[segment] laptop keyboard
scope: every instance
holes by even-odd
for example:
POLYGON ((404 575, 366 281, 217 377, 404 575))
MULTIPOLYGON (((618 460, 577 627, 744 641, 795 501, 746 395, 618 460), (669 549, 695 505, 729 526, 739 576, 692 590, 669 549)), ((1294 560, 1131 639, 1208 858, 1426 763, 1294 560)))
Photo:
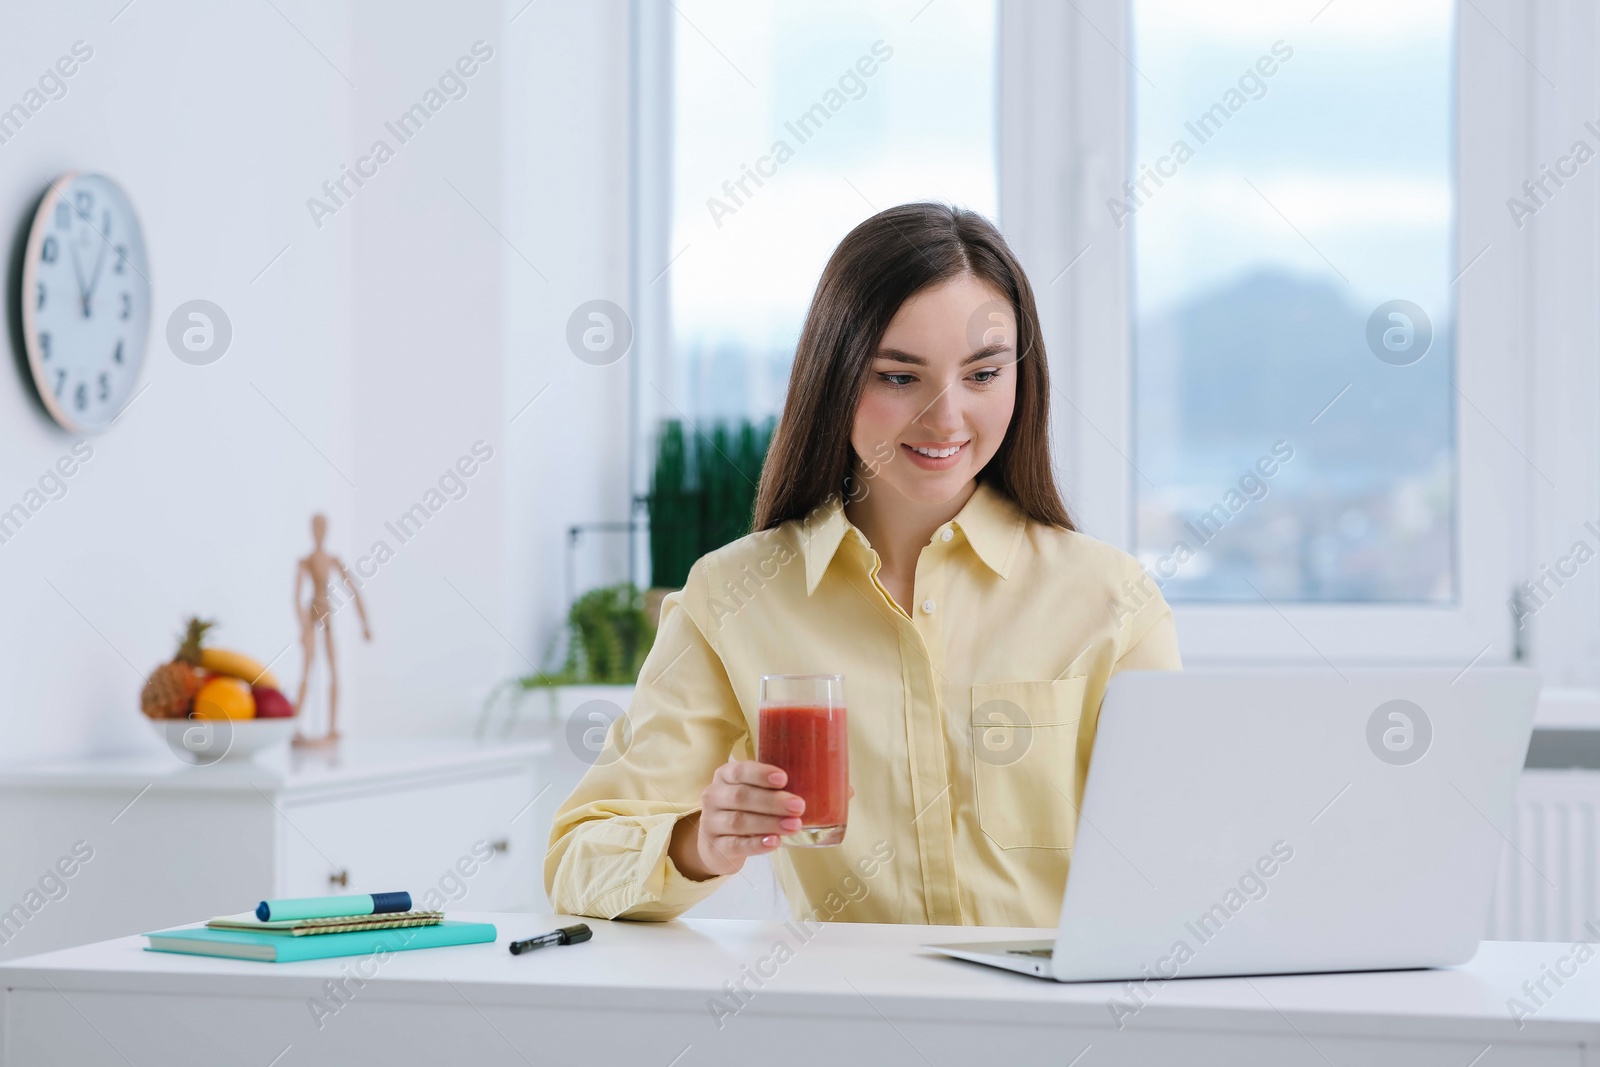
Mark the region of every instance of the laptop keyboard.
POLYGON ((1017 949, 1007 950, 1009 954, 1014 954, 1032 957, 1049 958, 1053 957, 1053 946, 1041 948, 1024 950, 1017 949))

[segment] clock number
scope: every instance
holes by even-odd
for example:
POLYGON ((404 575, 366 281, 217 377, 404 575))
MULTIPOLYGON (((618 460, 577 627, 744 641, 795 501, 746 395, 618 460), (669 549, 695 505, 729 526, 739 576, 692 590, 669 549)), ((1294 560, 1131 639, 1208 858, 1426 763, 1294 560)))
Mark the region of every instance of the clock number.
POLYGON ((122 310, 120 316, 121 320, 128 320, 131 316, 131 298, 129 292, 124 292, 120 294, 122 298, 122 310))
POLYGON ((59 398, 67 376, 65 370, 57 370, 57 380, 54 392, 54 395, 59 398))
POLYGON ((55 210, 55 222, 58 229, 66 230, 70 228, 70 207, 65 201, 57 202, 55 210))
POLYGON ((97 381, 98 385, 98 400, 103 403, 110 398, 110 388, 108 376, 104 371, 98 375, 97 381))
POLYGON ((77 409, 81 411, 87 407, 88 401, 88 393, 86 383, 80 383, 75 387, 74 398, 74 402, 77 409))
POLYGON ((123 364, 123 341, 119 339, 117 342, 113 358, 115 363, 119 364, 123 364))
POLYGON ((103 212, 103 225, 101 234, 102 238, 108 238, 110 234, 112 225, 112 217, 109 210, 103 212))
POLYGON ((117 274, 125 273, 126 250, 124 246, 119 245, 115 246, 116 260, 113 266, 113 272, 117 274))
POLYGON ((45 239, 41 252, 41 261, 47 264, 54 263, 57 257, 57 246, 55 236, 50 236, 45 239))
POLYGON ((46 289, 42 282, 37 283, 37 301, 36 310, 41 309, 45 306, 46 296, 46 289))
POLYGON ((46 360, 51 359, 51 335, 47 332, 41 332, 39 335, 39 343, 41 351, 41 359, 46 360))
POLYGON ((93 197, 88 191, 77 191, 74 196, 77 213, 87 221, 93 206, 93 197))

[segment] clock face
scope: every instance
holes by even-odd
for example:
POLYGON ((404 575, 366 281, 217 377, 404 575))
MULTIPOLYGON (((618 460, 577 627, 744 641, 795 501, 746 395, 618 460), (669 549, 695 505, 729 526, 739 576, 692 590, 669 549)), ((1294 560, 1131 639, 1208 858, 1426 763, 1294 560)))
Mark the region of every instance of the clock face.
POLYGON ((73 432, 94 433, 104 430, 134 395, 149 332, 151 294, 145 248, 137 217, 123 190, 103 175, 70 173, 54 183, 41 202, 30 233, 22 277, 21 307, 27 356, 41 400, 56 422, 73 432))

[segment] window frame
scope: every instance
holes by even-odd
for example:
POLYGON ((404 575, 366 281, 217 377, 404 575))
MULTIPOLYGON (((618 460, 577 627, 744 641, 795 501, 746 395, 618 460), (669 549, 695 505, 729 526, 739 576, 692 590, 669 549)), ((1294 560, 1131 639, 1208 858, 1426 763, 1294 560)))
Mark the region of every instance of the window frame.
MULTIPOLYGON (((1494 294, 1519 292, 1525 250, 1521 246, 1468 262, 1507 228, 1503 195, 1522 180, 1519 122, 1526 114, 1524 62, 1488 24, 1457 5, 1457 260, 1458 268, 1456 382, 1458 600, 1453 606, 1260 602, 1254 604, 1176 603, 1172 604, 1186 663, 1295 662, 1338 666, 1399 661, 1456 664, 1507 662, 1514 652, 1510 607, 1517 515, 1525 514, 1528 495, 1526 396, 1518 359, 1495 359, 1494 352, 1525 353, 1527 309, 1494 294)), ((1039 293, 1054 384, 1055 456, 1074 513, 1086 533, 1133 550, 1131 228, 1116 230, 1103 204, 1129 176, 1133 91, 1130 0, 1082 0, 1070 6, 1002 0, 1001 197, 1003 221, 1039 293)))
MULTIPOLYGON (((1600 198, 1592 175, 1547 205, 1526 227, 1527 268, 1519 294, 1525 308, 1529 357, 1525 370, 1528 411, 1533 413, 1528 452, 1557 488, 1533 478, 1523 540, 1516 563, 1519 579, 1534 576, 1565 554, 1580 536, 1594 548, 1597 538, 1584 524, 1600 525, 1600 287, 1600 198)), ((1523 37, 1508 29, 1530 58, 1523 72, 1526 111, 1523 178, 1534 176, 1540 164, 1557 161, 1580 135, 1594 148, 1600 139, 1586 127, 1600 112, 1600 14, 1584 0, 1550 0, 1528 8, 1523 37)), ((1539 725, 1600 729, 1600 576, 1593 560, 1533 617, 1522 634, 1529 662, 1541 671, 1545 685, 1539 725)), ((1499 5, 1485 9, 1493 18, 1499 5)))
MULTIPOLYGON (((672 77, 673 7, 648 0, 631 0, 631 115, 633 153, 630 196, 634 221, 630 261, 634 336, 633 358, 629 365, 629 412, 628 427, 630 513, 648 517, 640 508, 649 491, 653 461, 654 429, 666 415, 667 400, 655 382, 671 381, 672 337, 670 290, 659 283, 671 269, 672 186, 673 86, 672 77)), ((651 566, 648 536, 634 539, 634 574, 649 574, 651 566)))

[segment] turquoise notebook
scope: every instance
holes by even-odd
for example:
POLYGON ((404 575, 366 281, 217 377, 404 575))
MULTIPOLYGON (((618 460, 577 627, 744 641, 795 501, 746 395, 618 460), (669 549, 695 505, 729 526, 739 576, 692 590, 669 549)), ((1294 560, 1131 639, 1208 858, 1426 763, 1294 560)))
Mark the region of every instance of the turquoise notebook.
POLYGON ((224 957, 272 962, 286 962, 344 956, 368 955, 384 950, 392 951, 494 942, 498 932, 493 924, 446 921, 436 925, 382 930, 373 930, 295 937, 246 931, 213 929, 202 927, 172 929, 145 934, 149 941, 148 950, 224 957))

